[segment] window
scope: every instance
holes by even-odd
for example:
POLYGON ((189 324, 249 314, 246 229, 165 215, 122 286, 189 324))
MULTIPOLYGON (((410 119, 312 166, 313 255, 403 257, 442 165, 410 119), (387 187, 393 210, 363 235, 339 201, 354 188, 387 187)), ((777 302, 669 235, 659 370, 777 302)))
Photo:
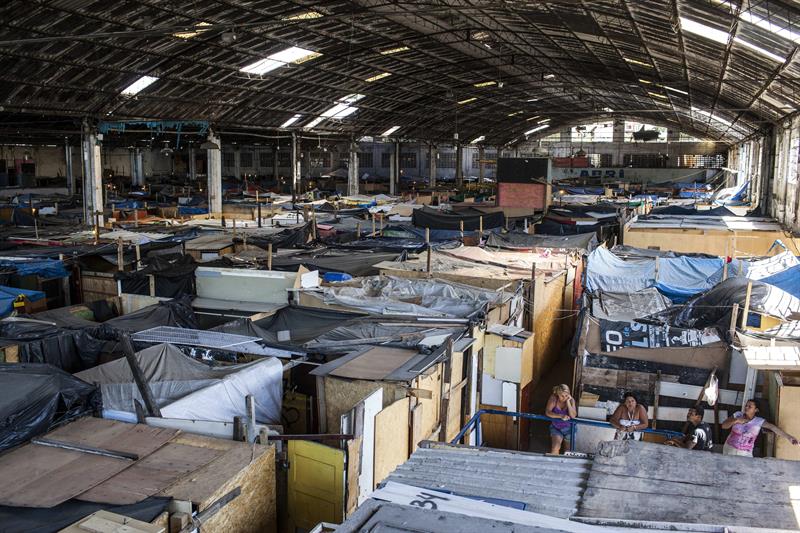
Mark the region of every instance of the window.
POLYGON ((440 153, 439 158, 437 162, 437 167, 445 169, 452 169, 456 168, 456 153, 451 152, 449 153, 440 153))
POLYGON ((315 168, 331 168, 331 163, 332 157, 331 152, 323 151, 316 151, 310 153, 310 165, 315 168))
POLYGON ((373 168, 373 152, 358 152, 358 160, 359 168, 373 168))
POLYGON ((624 126, 624 142, 667 142, 667 128, 633 121, 625 121, 624 126), (634 137, 634 133, 637 136, 645 136, 638 139, 634 137))
POLYGON ((417 167, 417 154, 413 152, 408 152, 406 153, 401 153, 400 162, 400 167, 408 169, 417 167))
POLYGON ((240 152, 240 166, 246 168, 253 168, 253 153, 249 151, 245 152, 240 152))
POLYGON ((259 167, 272 167, 274 159, 272 151, 263 151, 259 153, 259 167))
POLYGON ((612 154, 586 154, 589 161, 592 166, 597 168, 602 167, 608 167, 612 166, 612 154))
POLYGON ((289 151, 282 151, 278 153, 278 166, 284 168, 291 168, 291 157, 289 151))
POLYGON ((540 139, 544 142, 560 142, 561 140, 561 134, 560 132, 556 132, 540 139))
POLYGON ((624 163, 624 166, 629 166, 637 168, 666 168, 668 165, 668 157, 666 154, 654 153, 649 154, 625 154, 623 159, 624 163))
POLYGON ((235 166, 234 152, 223 152, 222 165, 223 167, 232 168, 235 166))
POLYGON ((704 140, 684 133, 680 133, 678 142, 704 142, 704 140))
MULTIPOLYGON (((497 151, 484 151, 484 169, 489 170, 493 170, 496 166, 497 151)), ((480 155, 479 151, 475 151, 472 155, 472 169, 479 169, 480 155)))
POLYGON ((585 142, 589 143, 596 142, 613 142, 613 122, 600 122, 590 124, 575 126, 571 127, 571 138, 572 142, 585 142))
POLYGON ((713 154, 697 155, 686 154, 678 156, 677 167, 688 168, 720 168, 726 166, 726 156, 723 154, 713 154))
POLYGON ((383 152, 381 155, 381 168, 390 168, 391 164, 391 152, 383 152))

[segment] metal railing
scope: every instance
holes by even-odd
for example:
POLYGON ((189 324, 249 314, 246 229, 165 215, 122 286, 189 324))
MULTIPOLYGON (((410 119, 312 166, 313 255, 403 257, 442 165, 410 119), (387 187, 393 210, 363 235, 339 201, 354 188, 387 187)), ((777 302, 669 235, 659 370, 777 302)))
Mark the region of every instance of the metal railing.
MULTIPOLYGON (((550 422, 561 420, 537 414, 504 411, 493 409, 479 409, 461 430, 457 436, 451 442, 451 444, 457 444, 470 430, 474 426, 475 428, 476 442, 479 447, 482 443, 481 436, 481 424, 480 419, 483 414, 500 415, 531 420, 536 420, 550 422)), ((576 437, 579 425, 582 425, 615 429, 609 422, 596 420, 582 419, 571 419, 567 422, 570 424, 570 436, 569 441, 570 447, 570 451, 574 451, 576 437)), ((683 436, 680 432, 647 428, 636 432, 662 435, 668 438, 683 436)))

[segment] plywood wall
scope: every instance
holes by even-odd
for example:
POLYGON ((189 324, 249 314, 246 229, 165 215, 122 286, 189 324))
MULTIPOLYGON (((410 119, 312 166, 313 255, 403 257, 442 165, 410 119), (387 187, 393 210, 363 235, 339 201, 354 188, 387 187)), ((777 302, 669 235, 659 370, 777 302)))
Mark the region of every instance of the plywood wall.
POLYGON ((410 431, 409 422, 410 398, 403 398, 383 409, 375 418, 375 449, 374 472, 374 487, 380 483, 398 466, 407 460, 409 456, 409 445, 410 431))

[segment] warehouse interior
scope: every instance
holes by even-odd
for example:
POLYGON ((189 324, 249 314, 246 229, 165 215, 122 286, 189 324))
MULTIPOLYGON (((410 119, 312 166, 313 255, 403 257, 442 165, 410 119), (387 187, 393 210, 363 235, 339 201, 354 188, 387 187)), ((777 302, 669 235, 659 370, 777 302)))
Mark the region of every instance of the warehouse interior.
POLYGON ((264 532, 639 531, 800 531, 800 227, 800 3, 794 0, 63 0, 6 0, 0 8, 0 443, 0 478, 20 480, 0 489, 0 531, 264 532))

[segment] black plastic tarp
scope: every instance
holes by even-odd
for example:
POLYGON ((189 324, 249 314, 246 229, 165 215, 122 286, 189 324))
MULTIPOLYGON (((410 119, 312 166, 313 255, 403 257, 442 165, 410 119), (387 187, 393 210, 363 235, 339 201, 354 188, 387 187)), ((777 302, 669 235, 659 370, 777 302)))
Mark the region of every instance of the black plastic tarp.
POLYGON ((154 277, 155 291, 155 296, 162 297, 175 298, 195 293, 194 278, 194 273, 198 265, 192 256, 176 254, 176 255, 153 256, 146 261, 147 265, 138 271, 117 273, 114 278, 121 281, 122 292, 131 294, 150 295, 150 275, 154 277))
POLYGON ((58 424, 92 412, 100 406, 100 394, 95 387, 53 366, 44 364, 0 363, 0 389, 3 393, 0 397, 0 451, 19 445, 34 437, 45 433, 58 424))
POLYGON ((254 322, 258 326, 269 336, 264 338, 267 343, 297 346, 309 341, 333 329, 346 324, 351 320, 356 319, 363 315, 351 313, 313 308, 290 306, 281 309, 273 315, 254 322), (288 334, 288 341, 278 341, 279 332, 282 337, 288 334))
POLYGON ((120 316, 107 321, 102 325, 119 330, 129 332, 137 332, 159 326, 168 326, 197 329, 198 325, 189 298, 182 298, 165 301, 149 306, 129 314, 120 316))
POLYGON ((473 210, 458 212, 446 212, 433 209, 426 206, 420 209, 414 209, 412 216, 412 223, 415 227, 459 231, 461 228, 462 221, 464 231, 474 231, 480 229, 480 218, 483 217, 483 229, 487 230, 504 226, 505 220, 503 212, 483 213, 473 210))
POLYGON ((529 250, 535 248, 550 248, 576 250, 591 251, 597 246, 597 237, 595 232, 561 236, 541 235, 530 234, 523 232, 510 232, 504 234, 493 233, 488 236, 486 246, 514 250, 529 250))
POLYGON ((51 508, 31 508, 0 506, 0 533, 54 533, 62 530, 91 514, 100 510, 104 510, 148 523, 153 521, 168 508, 171 498, 165 497, 149 497, 139 503, 121 506, 79 501, 74 499, 69 500, 51 508))
POLYGON ((624 259, 651 258, 667 258, 690 257, 716 259, 719 256, 700 253, 691 253, 677 252, 666 250, 661 250, 638 248, 625 245, 616 245, 611 250, 614 254, 624 259))
MULTIPOLYGON (((286 229, 271 235, 264 234, 248 236, 247 241, 248 245, 256 246, 263 249, 267 249, 270 242, 273 246, 273 252, 278 249, 299 247, 307 243, 311 230, 311 225, 308 223, 301 226, 286 229)), ((243 239, 240 236, 233 240, 236 243, 242 243, 243 239)))
POLYGON ((272 263, 273 270, 288 271, 296 271, 302 265, 311 270, 317 270, 322 274, 330 272, 342 272, 357 277, 375 275, 379 273, 373 265, 385 261, 402 261, 405 257, 405 252, 377 252, 369 250, 339 250, 324 249, 319 250, 299 252, 295 254, 278 256, 274 257, 272 263))
MULTIPOLYGON (((724 206, 720 206, 710 209, 703 210, 697 209, 693 206, 687 206, 671 205, 673 206, 658 207, 653 209, 650 213, 652 215, 669 215, 692 216, 705 216, 709 217, 726 216, 738 216, 733 212, 724 206)), ((640 218, 647 218, 646 215, 640 218)))
POLYGON ((581 225, 560 223, 549 219, 545 219, 534 226, 534 230, 537 235, 548 235, 565 236, 582 234, 588 232, 596 232, 605 226, 603 224, 581 225))

